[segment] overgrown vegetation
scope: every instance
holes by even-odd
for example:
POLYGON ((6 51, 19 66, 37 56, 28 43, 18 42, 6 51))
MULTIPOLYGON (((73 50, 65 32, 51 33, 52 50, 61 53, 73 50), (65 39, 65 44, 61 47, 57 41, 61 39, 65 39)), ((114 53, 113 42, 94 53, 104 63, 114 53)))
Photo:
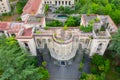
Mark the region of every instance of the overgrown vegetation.
POLYGON ((45 13, 46 15, 49 9, 49 5, 47 3, 45 6, 45 13))
POLYGON ((80 79, 81 80, 105 80, 106 75, 110 68, 110 61, 109 60, 104 58, 103 56, 96 54, 94 56, 93 54, 91 65, 91 74, 83 73, 80 79))
POLYGON ((71 14, 75 11, 73 10, 71 10, 71 8, 67 6, 66 7, 61 6, 54 12, 56 13, 67 14, 71 14))
POLYGON ((107 77, 108 78, 110 79, 110 78, 112 79, 110 80, 115 79, 113 78, 118 79, 119 78, 120 80, 120 27, 117 32, 117 34, 116 32, 113 36, 112 34, 112 39, 111 43, 109 47, 109 51, 110 49, 109 53, 107 51, 107 55, 108 54, 110 54, 105 57, 107 57, 111 60, 112 64, 111 65, 112 67, 110 72, 109 70, 109 74, 108 72, 109 76, 112 71, 112 75, 114 75, 114 78, 113 77, 109 77, 111 78, 107 77), (116 74, 116 75, 115 76, 115 74, 116 74), (119 77, 118 78, 118 76, 119 76, 119 77))
POLYGON ((113 19, 116 24, 119 24, 120 22, 120 5, 119 7, 120 3, 120 0, 77 0, 77 2, 75 4, 75 11, 76 13, 85 14, 89 14, 87 15, 92 14, 101 14, 104 15, 102 14, 106 15, 110 15, 112 19, 113 19))
POLYGON ((76 17, 68 16, 70 17, 66 20, 65 25, 69 26, 70 27, 75 27, 80 25, 80 17, 76 17))
POLYGON ((16 10, 17 14, 21 14, 24 7, 28 0, 19 0, 16 5, 16 10))
POLYGON ((84 26, 81 25, 80 28, 81 31, 86 32, 92 32, 93 28, 93 26, 92 25, 84 26))
POLYGON ((52 20, 54 21, 47 22, 47 24, 46 25, 50 27, 62 27, 63 25, 63 23, 57 20, 52 20))
POLYGON ((37 65, 37 61, 35 57, 32 57, 27 53, 19 47, 17 41, 13 38, 15 37, 7 38, 7 39, 4 37, 0 37, 0 65, 1 63, 0 68, 0 80, 48 80, 49 76, 49 74, 47 70, 45 69, 47 68, 41 67, 36 67, 37 65))

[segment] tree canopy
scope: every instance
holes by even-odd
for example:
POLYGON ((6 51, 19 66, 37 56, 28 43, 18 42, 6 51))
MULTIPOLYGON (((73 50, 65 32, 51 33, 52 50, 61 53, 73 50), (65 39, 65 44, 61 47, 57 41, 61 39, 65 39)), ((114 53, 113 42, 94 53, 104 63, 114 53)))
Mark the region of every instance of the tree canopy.
POLYGON ((16 12, 19 14, 21 14, 24 7, 28 0, 21 0, 23 1, 19 0, 17 3, 16 8, 16 12))
POLYGON ((116 24, 120 24, 120 5, 119 7, 120 3, 120 0, 78 0, 78 2, 76 2, 75 6, 75 10, 80 13, 85 14, 100 14, 104 15, 102 14, 106 15, 110 15, 112 19, 113 19, 116 24))
POLYGON ((0 80, 44 80, 48 79, 49 75, 48 71, 45 68, 41 67, 36 67, 35 62, 35 58, 32 57, 27 53, 19 47, 17 42, 16 41, 13 37, 9 38, 5 39, 7 38, 2 37, 2 39, 0 36, 0 45, 1 43, 0 48, 0 80))
POLYGON ((110 50, 115 51, 114 55, 115 54, 120 56, 120 27, 117 32, 118 33, 115 33, 112 37, 112 41, 109 47, 110 50))

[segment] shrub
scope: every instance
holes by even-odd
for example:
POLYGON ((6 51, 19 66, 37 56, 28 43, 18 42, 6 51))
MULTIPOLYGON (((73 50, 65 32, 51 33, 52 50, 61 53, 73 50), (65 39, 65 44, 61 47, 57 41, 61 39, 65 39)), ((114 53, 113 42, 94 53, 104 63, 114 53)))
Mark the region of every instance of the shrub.
POLYGON ((64 9, 63 5, 62 7, 61 5, 58 9, 59 11, 63 11, 64 9))
POLYGON ((18 16, 17 21, 21 21, 21 17, 19 17, 18 16))
POLYGON ((43 61, 42 64, 43 67, 46 67, 47 66, 47 62, 45 61, 43 61))
POLYGON ((52 27, 58 27, 63 26, 62 22, 61 22, 57 20, 53 20, 52 22, 49 22, 45 25, 52 27))
POLYGON ((66 24, 63 28, 65 30, 69 29, 68 28, 66 24))
POLYGON ((81 71, 82 70, 84 65, 82 61, 79 65, 79 70, 81 71))
POLYGON ((72 27, 79 26, 80 22, 80 17, 73 17, 71 16, 66 20, 65 25, 70 26, 74 26, 72 27))
POLYGON ((47 26, 43 28, 46 30, 48 30, 50 28, 47 26))
POLYGON ((81 80, 85 80, 87 75, 86 73, 82 73, 80 79, 81 80))
POLYGON ((67 6, 65 7, 64 8, 63 13, 66 14, 70 14, 71 12, 71 8, 67 6))
POLYGON ((110 61, 108 59, 104 62, 105 66, 105 69, 104 69, 106 73, 110 68, 110 61))
POLYGON ((100 71, 104 71, 105 68, 104 65, 99 65, 98 68, 100 71))
POLYGON ((92 65, 91 68, 91 72, 94 74, 98 74, 98 70, 96 65, 92 65))
POLYGON ((41 32, 38 30, 35 31, 36 34, 40 34, 41 32))
POLYGON ((92 32, 93 28, 94 27, 90 25, 86 26, 81 25, 80 28, 81 31, 86 32, 92 32))
POLYGON ((45 6, 45 15, 49 9, 49 5, 47 3, 45 6))
POLYGON ((120 73, 120 66, 116 66, 115 71, 116 69, 116 72, 120 73))
POLYGON ((10 12, 8 13, 2 13, 2 16, 12 16, 12 13, 10 12))
POLYGON ((19 14, 21 14, 24 7, 27 2, 27 0, 21 0, 23 1, 19 0, 16 5, 16 12, 19 14))
POLYGON ((103 65, 105 60, 106 59, 102 58, 104 57, 98 54, 94 54, 92 57, 92 64, 94 64, 98 66, 101 65, 103 65))

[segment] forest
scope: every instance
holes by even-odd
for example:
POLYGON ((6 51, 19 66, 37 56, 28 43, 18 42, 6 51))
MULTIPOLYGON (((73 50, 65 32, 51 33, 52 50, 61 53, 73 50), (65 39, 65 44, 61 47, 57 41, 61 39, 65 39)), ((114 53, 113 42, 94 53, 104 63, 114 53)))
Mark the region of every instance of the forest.
POLYGON ((110 16, 117 25, 120 25, 120 0, 77 0, 75 4, 75 11, 76 13, 85 14, 97 14, 106 15, 110 15, 110 16))

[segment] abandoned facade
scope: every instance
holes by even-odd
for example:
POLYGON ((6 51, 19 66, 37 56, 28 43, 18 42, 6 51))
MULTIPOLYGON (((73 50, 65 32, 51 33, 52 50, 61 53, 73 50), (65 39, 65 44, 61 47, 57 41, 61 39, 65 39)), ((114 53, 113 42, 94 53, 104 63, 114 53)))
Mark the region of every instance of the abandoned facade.
MULTIPOLYGON (((33 56, 37 56, 37 51, 35 50, 39 50, 43 49, 46 44, 50 52, 51 57, 53 58, 56 63, 62 65, 71 64, 73 59, 76 55, 77 50, 79 49, 87 51, 87 55, 88 53, 90 57, 91 56, 96 53, 103 55, 109 43, 111 38, 111 34, 115 33, 117 31, 117 27, 112 20, 108 15, 104 15, 90 14, 92 15, 81 14, 81 21, 80 25, 82 25, 87 28, 87 24, 88 26, 90 22, 94 20, 93 27, 93 31, 88 33, 86 33, 80 30, 79 27, 70 27, 66 30, 64 30, 62 26, 60 27, 56 27, 52 28, 52 27, 46 30, 45 27, 46 27, 46 23, 44 13, 44 4, 47 3, 42 0, 38 0, 34 1, 35 0, 29 0, 23 10, 23 14, 21 15, 22 21, 23 22, 0 22, 0 34, 4 34, 7 36, 5 37, 15 36, 17 41, 18 41, 19 45, 29 51, 33 56), (101 30, 101 28, 103 28, 106 30, 101 30), (97 19, 99 20, 96 20, 97 19)), ((55 0, 50 0, 53 1, 55 0)), ((46 1, 48 0, 44 0, 46 1)))
POLYGON ((7 13, 11 11, 11 6, 10 8, 9 0, 0 0, 0 14, 5 13, 7 13))

